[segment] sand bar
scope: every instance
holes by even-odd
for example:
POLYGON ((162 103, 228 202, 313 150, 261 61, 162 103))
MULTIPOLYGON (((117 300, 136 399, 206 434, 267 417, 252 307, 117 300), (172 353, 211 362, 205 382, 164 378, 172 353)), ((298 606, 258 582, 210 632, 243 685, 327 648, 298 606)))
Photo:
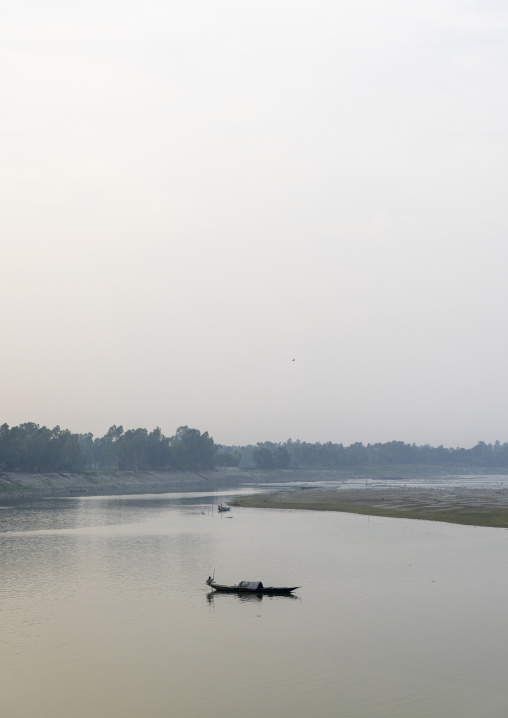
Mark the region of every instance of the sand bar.
POLYGON ((503 486, 480 488, 445 486, 438 488, 423 488, 418 486, 396 487, 387 487, 342 489, 336 488, 310 488, 247 496, 232 500, 230 505, 243 507, 334 511, 391 517, 429 520, 480 526, 508 528, 508 489, 503 486))

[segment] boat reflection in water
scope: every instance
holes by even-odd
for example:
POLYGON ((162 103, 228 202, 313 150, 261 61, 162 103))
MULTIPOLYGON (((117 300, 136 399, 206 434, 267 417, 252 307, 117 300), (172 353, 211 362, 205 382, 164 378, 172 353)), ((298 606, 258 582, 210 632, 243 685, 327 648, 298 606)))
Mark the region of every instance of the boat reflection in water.
POLYGON ((214 601, 220 597, 219 601, 226 597, 231 600, 234 599, 244 603, 254 603, 259 602, 265 598, 269 600, 290 599, 297 600, 301 600, 301 598, 290 593, 284 594, 274 594, 252 593, 226 593, 214 591, 210 591, 206 595, 207 600, 210 605, 213 605, 214 601))

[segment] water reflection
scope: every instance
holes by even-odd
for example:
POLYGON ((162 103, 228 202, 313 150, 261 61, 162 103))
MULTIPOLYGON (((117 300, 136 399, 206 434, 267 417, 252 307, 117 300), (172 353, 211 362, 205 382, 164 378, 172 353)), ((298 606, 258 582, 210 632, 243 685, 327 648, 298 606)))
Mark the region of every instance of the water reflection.
POLYGON ((221 718, 253 718, 261 713, 279 718, 429 718, 469 718, 506 716, 508 648, 505 635, 508 574, 504 569, 508 546, 507 531, 320 512, 237 510, 234 521, 218 520, 216 505, 223 497, 212 493, 198 496, 80 498, 24 501, 0 512, 0 674, 2 678, 0 716, 51 718, 165 718, 169 716, 221 718), (262 576, 266 585, 302 585, 301 594, 279 595, 216 593, 204 585, 204 579, 214 570, 226 580, 239 575, 262 576))
POLYGON ((200 491, 157 494, 141 494, 101 496, 74 496, 11 500, 0 509, 4 509, 0 523, 0 534, 12 533, 20 536, 25 532, 32 535, 34 531, 44 532, 75 531, 95 527, 108 527, 141 523, 147 519, 152 520, 156 516, 162 519, 170 515, 177 509, 185 513, 192 512, 216 520, 221 520, 234 517, 230 516, 217 515, 216 504, 221 501, 225 501, 233 495, 252 493, 251 489, 242 488, 234 492, 229 490, 204 492, 200 491))
POLYGON ((258 603, 264 599, 269 600, 290 599, 297 600, 301 600, 301 597, 291 594, 279 594, 247 593, 222 592, 218 591, 211 591, 206 594, 207 601, 211 604, 217 599, 222 601, 228 599, 237 601, 241 603, 258 603))

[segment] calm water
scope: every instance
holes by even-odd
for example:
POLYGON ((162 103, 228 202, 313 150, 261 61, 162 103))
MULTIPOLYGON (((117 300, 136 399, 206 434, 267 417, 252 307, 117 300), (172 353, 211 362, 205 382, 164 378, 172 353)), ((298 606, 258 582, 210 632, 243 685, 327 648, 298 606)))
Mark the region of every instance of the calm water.
POLYGON ((233 509, 231 518, 218 515, 215 507, 225 493, 28 500, 0 507, 0 718, 135 718, 269 716, 284 718, 431 718, 506 718, 508 714, 507 556, 508 531, 332 513, 233 509), (259 579, 268 584, 302 585, 295 597, 240 598, 233 595, 211 595, 204 581, 215 570, 215 578, 224 583, 259 579))

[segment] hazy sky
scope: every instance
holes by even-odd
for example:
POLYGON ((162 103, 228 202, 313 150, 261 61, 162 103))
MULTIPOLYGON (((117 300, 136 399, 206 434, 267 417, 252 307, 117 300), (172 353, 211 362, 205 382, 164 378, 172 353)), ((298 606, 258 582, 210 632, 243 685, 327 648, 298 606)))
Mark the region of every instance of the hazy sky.
POLYGON ((293 440, 370 443, 391 440, 459 446, 508 439, 508 7, 505 0, 259 0, 202 2, 195 0, 2 0, 0 7, 0 296, 1 300, 0 421, 13 425, 26 421, 102 435, 113 422, 126 428, 159 426, 167 436, 184 424, 209 432, 219 444, 293 440))

